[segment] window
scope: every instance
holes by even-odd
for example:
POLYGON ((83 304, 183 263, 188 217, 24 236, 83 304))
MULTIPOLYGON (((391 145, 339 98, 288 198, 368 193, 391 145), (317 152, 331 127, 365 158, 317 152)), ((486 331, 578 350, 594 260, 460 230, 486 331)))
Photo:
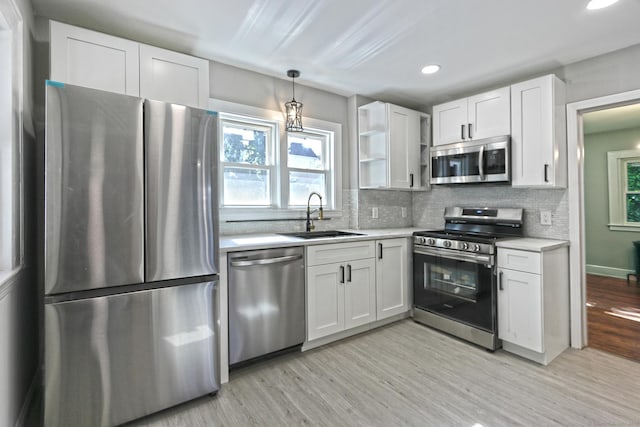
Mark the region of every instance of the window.
POLYGON ((0 283, 4 274, 20 266, 23 260, 22 192, 22 169, 23 91, 23 30, 22 21, 17 8, 12 1, 8 6, 0 11, 0 84, 2 97, 0 99, 0 283))
POLYGON ((609 197, 610 222, 609 226, 611 230, 626 231, 640 231, 640 150, 608 151, 609 197))
POLYGON ((340 147, 341 141, 341 124, 305 118, 305 132, 285 133, 282 113, 210 99, 210 108, 219 111, 220 168, 219 179, 221 217, 236 220, 259 219, 301 218, 304 214, 309 194, 314 191, 322 195, 324 209, 336 217, 341 215, 340 147))
POLYGON ((273 188, 276 175, 274 154, 276 127, 274 123, 262 123, 256 120, 235 118, 223 118, 220 122, 222 138, 220 161, 223 185, 220 198, 223 207, 244 206, 267 207, 273 206, 273 188))
POLYGON ((306 207, 308 197, 311 192, 316 192, 323 195, 323 202, 326 203, 332 199, 332 179, 330 159, 331 158, 332 134, 328 132, 309 130, 303 133, 287 133, 287 150, 286 175, 288 182, 288 208, 306 207))

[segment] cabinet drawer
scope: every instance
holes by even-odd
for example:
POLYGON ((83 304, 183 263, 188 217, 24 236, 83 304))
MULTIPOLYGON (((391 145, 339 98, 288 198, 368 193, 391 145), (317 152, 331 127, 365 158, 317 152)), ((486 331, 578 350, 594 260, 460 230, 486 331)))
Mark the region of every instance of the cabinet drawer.
POLYGON ((371 258, 375 258, 375 248, 374 241, 362 241, 358 242, 348 242, 335 244, 317 245, 307 247, 307 266, 318 265, 344 261, 371 258))
POLYGON ((541 273, 541 261, 540 254, 541 253, 502 248, 498 248, 498 267, 508 269, 532 273, 539 274, 541 273))

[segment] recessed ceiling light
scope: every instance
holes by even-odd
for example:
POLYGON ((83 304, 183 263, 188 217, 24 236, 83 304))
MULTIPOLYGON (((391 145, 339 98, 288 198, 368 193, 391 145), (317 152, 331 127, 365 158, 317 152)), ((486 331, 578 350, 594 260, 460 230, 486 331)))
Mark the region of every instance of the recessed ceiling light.
POLYGON ((434 65, 428 65, 423 68, 422 68, 421 72, 424 74, 431 74, 435 73, 439 71, 441 67, 438 65, 432 64, 434 65))
POLYGON ((605 8, 610 6, 617 2, 619 0, 590 0, 587 6, 587 9, 591 10, 595 10, 605 8))

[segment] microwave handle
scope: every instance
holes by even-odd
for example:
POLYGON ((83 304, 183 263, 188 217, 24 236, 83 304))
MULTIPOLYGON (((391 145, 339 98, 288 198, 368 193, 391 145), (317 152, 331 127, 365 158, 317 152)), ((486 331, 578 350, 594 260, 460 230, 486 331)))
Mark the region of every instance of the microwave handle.
POLYGON ((483 182, 484 178, 484 153, 485 147, 483 144, 480 148, 479 155, 479 161, 478 159, 479 166, 479 170, 480 178, 483 182))

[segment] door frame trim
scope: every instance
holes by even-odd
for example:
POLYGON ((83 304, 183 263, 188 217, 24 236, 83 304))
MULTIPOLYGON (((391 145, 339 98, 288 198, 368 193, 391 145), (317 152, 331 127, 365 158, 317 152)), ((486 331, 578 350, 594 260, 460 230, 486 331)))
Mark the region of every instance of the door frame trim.
POLYGON ((582 115, 587 112, 640 102, 640 89, 570 103, 566 105, 567 121, 568 164, 568 185, 570 252, 570 299, 571 347, 580 349, 587 345, 586 298, 586 257, 584 223, 584 140, 582 115))

